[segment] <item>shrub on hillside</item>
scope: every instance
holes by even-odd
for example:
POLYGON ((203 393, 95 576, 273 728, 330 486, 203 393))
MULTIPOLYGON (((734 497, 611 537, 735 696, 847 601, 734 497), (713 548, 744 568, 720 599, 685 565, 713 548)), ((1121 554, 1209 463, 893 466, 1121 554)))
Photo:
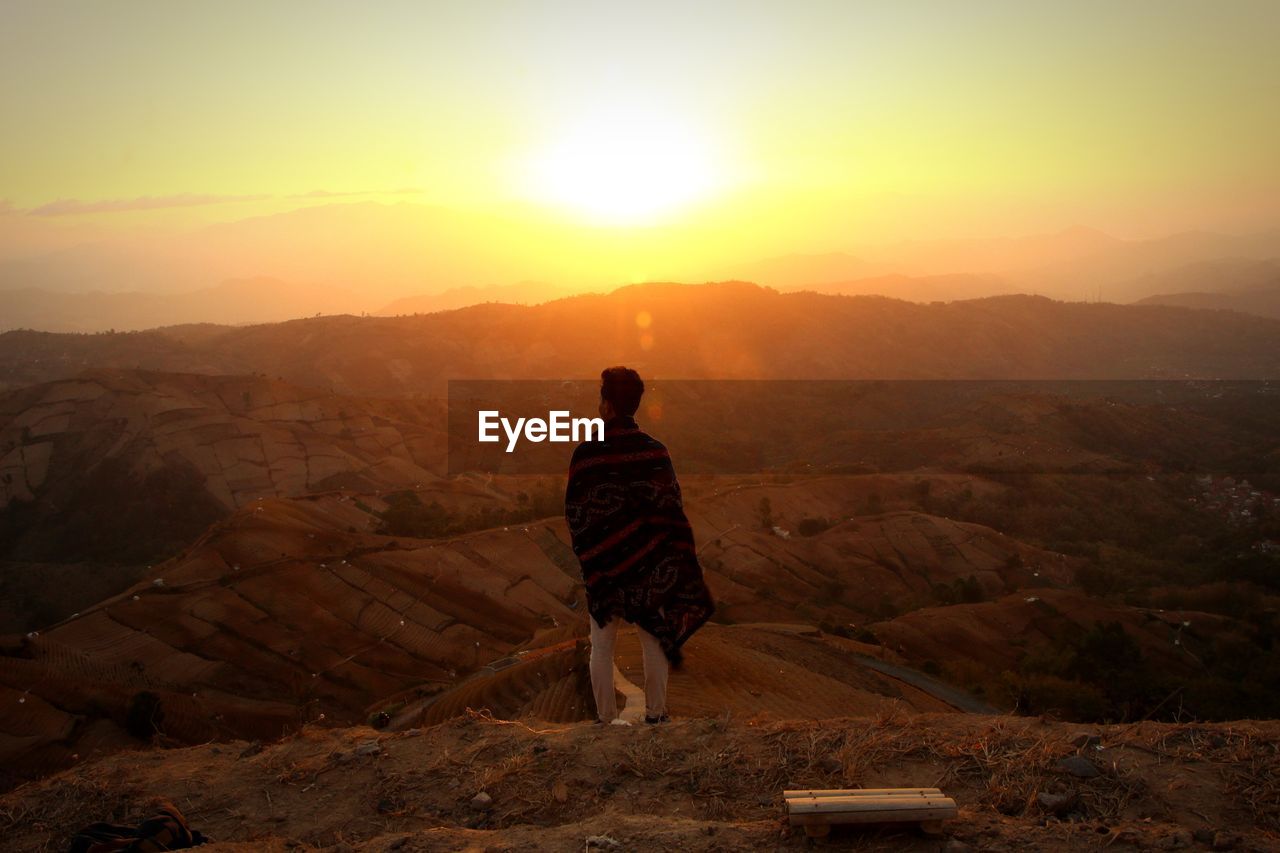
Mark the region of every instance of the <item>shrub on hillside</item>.
POLYGON ((827 530, 832 526, 832 522, 824 517, 805 517, 798 522, 797 531, 801 536, 809 537, 817 535, 827 530))
POLYGON ((160 726, 164 718, 164 713, 159 696, 149 691, 141 691, 133 696, 126 713, 125 728, 132 736, 141 740, 149 740, 160 731, 160 726))
POLYGON ((393 494, 387 496, 388 509, 381 514, 382 526, 380 532, 385 535, 421 538, 434 538, 446 535, 451 526, 449 514, 439 502, 434 500, 425 506, 414 492, 407 491, 393 494))
POLYGON ((1055 718, 1079 721, 1101 721, 1107 719, 1111 711, 1111 704, 1101 690, 1092 685, 1051 675, 1038 674, 1025 676, 1005 672, 1001 690, 1018 712, 1027 715, 1047 715, 1055 718))

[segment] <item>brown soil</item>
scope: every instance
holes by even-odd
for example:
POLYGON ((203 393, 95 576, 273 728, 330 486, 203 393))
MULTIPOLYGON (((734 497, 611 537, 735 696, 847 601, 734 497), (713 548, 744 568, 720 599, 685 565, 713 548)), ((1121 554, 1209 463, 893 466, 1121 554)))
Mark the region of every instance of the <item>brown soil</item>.
POLYGON ((844 849, 938 851, 952 839, 982 850, 1207 849, 1194 836, 1234 841, 1236 850, 1275 850, 1280 843, 1280 722, 1193 725, 1145 724, 1091 728, 1102 748, 1073 746, 1080 728, 1025 718, 894 714, 816 722, 771 722, 729 715, 628 728, 504 721, 474 714, 429 728, 389 734, 366 728, 326 729, 314 726, 265 749, 241 742, 176 749, 117 753, 0 796, 0 850, 62 850, 74 829, 93 820, 133 821, 145 814, 150 797, 170 797, 194 826, 217 841, 208 851, 286 850, 584 850, 589 836, 609 836, 624 850, 804 849, 804 835, 786 826, 781 801, 783 788, 940 786, 961 808, 940 841, 908 828, 836 829, 827 845, 844 849), (1057 768, 1060 759, 1083 754, 1101 771, 1096 778, 1080 780, 1057 768), (1049 815, 1036 799, 1040 792, 1074 794, 1075 806, 1049 815), (471 804, 481 791, 493 800, 486 808, 471 804))
MULTIPOLYGON (((907 683, 863 666, 851 653, 851 642, 800 626, 726 626, 709 624, 687 643, 685 666, 670 673, 668 705, 677 715, 713 717, 724 713, 775 719, 811 719, 896 712, 953 712, 958 709, 907 683)), ((535 651, 521 652, 485 668, 453 689, 420 699, 408 694, 376 706, 392 715, 391 727, 401 729, 440 723, 479 708, 506 719, 528 718, 564 722, 594 719, 588 667, 589 646, 579 633, 579 637, 535 651)), ((644 685, 642 658, 635 629, 624 625, 619 637, 615 660, 624 678, 636 685, 644 685)))
POLYGON ((1171 674, 1196 675, 1205 671, 1201 658, 1211 642, 1241 630, 1239 624, 1226 617, 1209 613, 1138 608, 1091 598, 1075 590, 1033 589, 988 602, 921 609, 871 627, 885 646, 918 665, 930 660, 938 664, 965 663, 992 673, 1017 669, 1019 657, 1029 650, 1046 647, 1063 638, 1080 635, 1097 623, 1119 622, 1137 644, 1147 665, 1171 674))

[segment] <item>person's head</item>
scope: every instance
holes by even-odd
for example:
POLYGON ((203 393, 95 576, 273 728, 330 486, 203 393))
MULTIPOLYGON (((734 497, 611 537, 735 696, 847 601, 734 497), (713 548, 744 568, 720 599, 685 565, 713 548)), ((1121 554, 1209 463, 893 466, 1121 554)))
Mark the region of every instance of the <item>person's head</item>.
POLYGON ((601 374, 600 403, 599 410, 601 417, 607 420, 617 416, 633 417, 638 408, 644 389, 644 385, 637 371, 626 367, 616 366, 605 369, 601 374))

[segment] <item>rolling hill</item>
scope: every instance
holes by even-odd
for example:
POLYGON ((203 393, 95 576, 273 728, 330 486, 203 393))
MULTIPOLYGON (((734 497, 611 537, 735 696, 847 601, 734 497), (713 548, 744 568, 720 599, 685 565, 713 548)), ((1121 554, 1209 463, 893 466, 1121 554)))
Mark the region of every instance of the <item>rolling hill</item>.
MULTIPOLYGON (((35 629, 115 593, 202 534, 209 525, 257 498, 298 495, 342 486, 371 492, 435 484, 444 468, 443 414, 438 404, 399 400, 381 401, 332 395, 260 377, 102 369, 85 369, 77 377, 0 393, 0 632, 35 629)), ((467 506, 467 499, 452 489, 454 508, 467 506)))
POLYGON ((1276 272, 1273 281, 1248 287, 1211 292, 1192 291, 1170 293, 1148 297, 1138 304, 1165 305, 1202 310, 1231 311, 1264 317, 1280 319, 1280 272, 1276 272))
POLYGON ((79 336, 15 331, 0 335, 0 386, 9 387, 67 378, 87 366, 134 367, 216 373, 264 373, 296 384, 360 396, 443 396, 446 378, 580 378, 596 375, 603 364, 628 363, 657 378, 948 379, 1268 378, 1280 374, 1280 328, 1275 320, 1147 306, 1063 303, 1037 297, 1007 296, 926 306, 887 298, 784 293, 743 283, 700 285, 651 284, 621 288, 609 294, 572 297, 535 306, 485 305, 414 317, 327 317, 221 330, 180 328, 128 334, 79 336))
POLYGON ((160 293, 141 291, 109 292, 98 291, 69 293, 31 288, 0 290, 0 313, 4 330, 25 329, 58 332, 136 331, 185 323, 202 322, 228 325, 276 322, 317 314, 358 313, 370 307, 356 293, 338 288, 285 282, 270 278, 232 279, 206 288, 182 293, 160 293))
MULTIPOLYGON (((309 720, 361 722, 373 707, 433 694, 523 648, 554 628, 569 646, 507 670, 479 698, 554 692, 541 700, 522 700, 524 710, 563 719, 584 719, 580 665, 573 641, 584 634, 582 589, 562 518, 500 527, 449 538, 421 540, 379 533, 386 504, 375 496, 331 491, 300 498, 254 500, 229 516, 131 588, 28 636, 9 638, 0 665, 5 696, 22 710, 7 717, 5 765, 27 773, 45 773, 92 749, 108 750, 129 743, 130 714, 152 700, 164 708, 160 732, 177 743, 229 737, 272 738, 309 720)), ((691 507, 691 519, 707 549, 707 575, 731 621, 776 622, 803 616, 835 624, 871 614, 886 594, 910 600, 935 580, 979 574, 979 583, 1003 590, 1066 580, 1064 562, 991 531, 907 514, 840 526, 799 546, 773 533, 746 529, 758 496, 731 489, 707 495, 691 507), (1046 564, 1041 579, 1031 575, 1040 560, 1046 564)), ((897 706, 941 711, 938 701, 842 656, 841 640, 814 641, 728 624, 706 633, 691 650, 688 687, 673 687, 673 698, 696 710, 720 703, 724 689, 736 690, 743 708, 766 693, 779 716, 808 702, 813 680, 834 680, 816 707, 835 714, 837 701, 875 710, 897 706), (698 681, 734 669, 743 673, 739 686, 698 681), (775 665, 796 668, 795 678, 775 678, 775 665)), ((822 505, 868 488, 852 478, 781 486, 772 491, 780 514, 822 505)))
MULTIPOLYGON (((676 715, 754 714, 782 719, 972 710, 962 690, 981 690, 988 705, 1102 720, 1127 706, 1135 717, 1171 709, 1154 681, 1137 697, 1103 695, 1105 682, 1081 663, 1113 643, 1119 664, 1141 660, 1197 686, 1174 700, 1199 713, 1207 684, 1227 700, 1274 707, 1265 690, 1241 699, 1236 662, 1269 671, 1266 554, 1237 559, 1266 539, 1267 515, 1245 517, 1203 489, 1264 490, 1275 455, 1277 400, 1268 382, 1201 382, 1212 377, 1274 378, 1280 359, 1276 320, 1163 307, 1068 304, 1016 296, 925 306, 884 298, 786 294, 739 282, 705 286, 647 285, 531 306, 487 305, 415 317, 328 317, 241 328, 198 325, 116 335, 0 334, 10 388, 0 399, 7 601, 15 578, 30 578, 67 608, 2 640, 0 750, 12 784, 146 743, 169 747, 241 738, 266 741, 316 725, 358 725, 386 711, 396 729, 447 723, 473 711, 571 724, 591 716, 583 669, 583 591, 549 478, 442 474, 445 418, 438 398, 448 377, 591 377, 603 363, 629 361, 664 389, 669 377, 1002 380, 835 383, 823 394, 797 381, 798 397, 742 411, 738 392, 692 404, 654 428, 675 452, 705 571, 720 606, 717 622, 696 637, 670 695, 676 715), (729 475, 697 463, 749 453, 762 436, 781 450, 751 471, 729 475), (110 590, 46 568, 57 563, 98 579, 107 564, 127 567, 110 590), (1161 615, 1153 597, 1182 590, 1191 602, 1161 615), (1218 605, 1203 592, 1212 580, 1236 597, 1218 605), (1036 382, 1043 378, 1135 380, 1109 383, 1036 382), (1264 479, 1237 484, 1249 465, 1264 479)), ((619 663, 626 678, 639 679, 635 642, 624 636, 619 663)))

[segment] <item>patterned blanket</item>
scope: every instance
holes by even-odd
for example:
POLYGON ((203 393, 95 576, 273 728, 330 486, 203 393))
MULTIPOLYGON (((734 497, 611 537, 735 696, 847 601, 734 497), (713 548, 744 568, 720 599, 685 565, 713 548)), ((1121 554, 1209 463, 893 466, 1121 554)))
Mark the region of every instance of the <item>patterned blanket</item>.
POLYGON ((639 429, 633 418, 619 417, 607 422, 603 441, 586 441, 575 449, 570 467, 565 504, 572 544, 581 564, 590 615, 602 627, 617 616, 654 634, 673 666, 681 664, 681 646, 714 613, 714 604, 697 559, 692 531, 684 512, 679 485, 666 447, 639 429))
POLYGON ((201 833, 190 829, 184 816, 170 801, 158 799, 151 804, 155 813, 135 827, 98 822, 83 828, 73 837, 69 847, 70 853, 155 853, 199 846, 209 842, 201 833))

